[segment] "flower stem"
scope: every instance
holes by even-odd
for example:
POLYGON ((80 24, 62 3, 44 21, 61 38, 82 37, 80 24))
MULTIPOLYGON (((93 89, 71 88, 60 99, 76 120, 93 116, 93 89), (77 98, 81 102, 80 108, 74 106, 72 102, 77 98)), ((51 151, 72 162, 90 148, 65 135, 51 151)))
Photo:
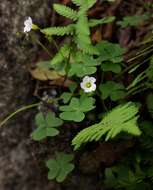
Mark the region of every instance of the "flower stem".
POLYGON ((6 122, 12 118, 17 114, 23 111, 33 108, 38 106, 40 102, 39 103, 31 104, 20 108, 9 115, 0 123, 0 127, 2 127, 6 122))

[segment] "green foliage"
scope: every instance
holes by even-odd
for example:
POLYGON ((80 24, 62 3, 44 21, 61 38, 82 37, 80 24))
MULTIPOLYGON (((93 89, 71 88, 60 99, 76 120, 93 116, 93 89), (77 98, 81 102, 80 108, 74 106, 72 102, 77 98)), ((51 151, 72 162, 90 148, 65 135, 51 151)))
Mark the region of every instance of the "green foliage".
POLYGON ((62 111, 64 111, 60 114, 60 118, 64 120, 79 122, 83 120, 85 118, 85 114, 83 114, 95 108, 94 103, 95 102, 94 98, 85 96, 81 96, 81 98, 80 99, 73 97, 71 100, 69 105, 62 106, 61 105, 59 109, 62 111))
POLYGON ((89 19, 89 27, 94 27, 98 25, 110 23, 114 21, 115 19, 115 17, 113 16, 107 16, 109 17, 105 17, 101 19, 89 19))
POLYGON ((47 137, 53 137, 59 134, 59 130, 56 128, 62 125, 63 123, 64 122, 60 119, 55 117, 54 113, 50 112, 45 116, 41 112, 36 115, 35 120, 36 124, 38 127, 32 134, 32 138, 37 141, 42 140, 47 137))
POLYGON ((73 35, 73 39, 75 43, 76 43, 78 48, 82 50, 86 53, 93 54, 98 54, 98 53, 97 49, 93 46, 90 37, 90 27, 92 27, 102 24, 113 22, 115 19, 115 17, 107 17, 100 19, 92 19, 88 20, 87 13, 89 8, 90 9, 96 2, 96 0, 81 0, 83 1, 73 0, 75 1, 71 1, 78 6, 79 6, 79 10, 77 11, 73 10, 73 9, 64 5, 56 4, 53 5, 55 11, 62 16, 72 19, 72 20, 76 22, 67 26, 55 27, 51 27, 43 29, 40 31, 43 33, 47 36, 58 35, 56 36, 73 35))
POLYGON ((63 99, 64 104, 68 103, 72 96, 72 94, 73 93, 65 92, 61 94, 61 98, 63 99))
POLYGON ((109 61, 113 63, 119 63, 123 61, 123 54, 124 54, 126 50, 125 49, 120 47, 118 44, 114 44, 107 41, 103 41, 99 43, 96 46, 99 52, 100 56, 99 55, 99 59, 101 62, 108 61, 109 61))
POLYGON ((78 17, 77 11, 74 10, 64 5, 56 4, 54 4, 53 7, 56 12, 61 15, 68 18, 73 20, 74 21, 78 20, 77 19, 77 15, 78 17))
POLYGON ((107 168, 105 171, 105 184, 106 186, 111 188, 112 186, 115 189, 122 189, 122 188, 126 190, 139 190, 137 189, 146 190, 148 189, 148 184, 144 181, 146 177, 145 173, 142 172, 140 168, 135 168, 134 172, 131 168, 127 167, 129 166, 122 165, 118 165, 118 166, 110 168, 107 168))
POLYGON ((109 97, 110 97, 112 101, 116 101, 120 99, 123 99, 125 95, 125 86, 124 88, 123 84, 114 82, 112 81, 107 81, 107 82, 100 85, 99 88, 102 94, 102 98, 105 99, 109 97))
POLYGON ((71 163, 71 162, 73 159, 73 155, 71 154, 66 154, 62 152, 58 152, 57 154, 56 152, 56 155, 55 159, 51 159, 46 162, 46 165, 49 170, 48 175, 48 179, 51 180, 56 179, 57 182, 61 182, 64 181, 67 176, 74 168, 74 164, 71 163))
POLYGON ((111 71, 114 73, 120 73, 121 71, 121 65, 116 63, 115 64, 111 62, 107 61, 105 62, 103 62, 101 66, 101 67, 104 72, 111 71))
POLYGON ((73 62, 70 67, 70 69, 68 73, 68 74, 70 77, 74 75, 79 76, 77 77, 82 77, 87 75, 94 74, 97 70, 96 66, 100 64, 100 62, 96 59, 92 58, 94 57, 92 56, 78 52, 73 58, 73 62))
POLYGON ((146 14, 142 14, 144 15, 140 15, 128 16, 124 17, 122 21, 118 21, 118 24, 123 28, 130 26, 137 26, 143 22, 144 21, 148 19, 149 17, 150 19, 150 15, 146 14))
POLYGON ((107 114, 104 117, 100 123, 94 125, 87 128, 86 128, 80 132, 78 134, 73 140, 72 143, 73 146, 74 144, 74 149, 78 149, 82 144, 93 141, 97 141, 101 139, 101 137, 105 135, 105 140, 108 140, 113 138, 117 136, 119 133, 124 132, 128 133, 132 135, 136 135, 137 136, 141 134, 141 132, 137 125, 137 121, 138 117, 137 115, 138 113, 138 109, 136 105, 133 103, 129 102, 124 105, 121 105, 115 108, 107 114))
POLYGON ((73 35, 74 30, 74 26, 72 23, 71 25, 58 27, 52 27, 46 28, 41 30, 41 32, 48 36, 56 35, 59 36, 69 35, 73 35))
POLYGON ((147 104, 148 110, 151 115, 152 119, 153 117, 153 93, 152 93, 148 95, 147 98, 146 102, 147 104))

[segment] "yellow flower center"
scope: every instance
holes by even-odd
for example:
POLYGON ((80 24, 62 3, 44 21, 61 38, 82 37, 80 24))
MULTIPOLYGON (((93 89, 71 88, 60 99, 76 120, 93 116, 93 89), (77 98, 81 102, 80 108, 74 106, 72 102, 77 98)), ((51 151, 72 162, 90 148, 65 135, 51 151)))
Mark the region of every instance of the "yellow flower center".
POLYGON ((91 83, 89 82, 87 82, 86 85, 87 88, 90 88, 91 87, 91 83))

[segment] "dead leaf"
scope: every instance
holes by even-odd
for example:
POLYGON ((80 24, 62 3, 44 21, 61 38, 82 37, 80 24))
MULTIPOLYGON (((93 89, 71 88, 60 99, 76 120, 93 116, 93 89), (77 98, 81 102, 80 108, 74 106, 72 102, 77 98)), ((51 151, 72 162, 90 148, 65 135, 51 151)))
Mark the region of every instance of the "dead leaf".
POLYGON ((33 78, 34 78, 41 81, 54 80, 60 79, 61 78, 61 74, 60 76, 56 71, 45 69, 39 68, 37 67, 33 69, 30 68, 29 70, 33 78))
POLYGON ((102 34, 100 30, 98 30, 100 29, 96 30, 92 36, 92 41, 94 42, 98 42, 102 41, 102 34))

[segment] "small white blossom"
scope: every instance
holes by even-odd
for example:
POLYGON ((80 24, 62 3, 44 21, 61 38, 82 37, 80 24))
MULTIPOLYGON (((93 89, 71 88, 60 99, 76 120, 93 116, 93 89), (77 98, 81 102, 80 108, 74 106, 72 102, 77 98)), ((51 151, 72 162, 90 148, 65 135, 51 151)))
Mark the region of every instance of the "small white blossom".
POLYGON ((31 17, 27 17, 29 18, 25 20, 24 23, 24 33, 29 32, 31 31, 33 23, 31 17))
POLYGON ((80 84, 81 88, 85 91, 84 92, 88 93, 96 90, 96 83, 95 85, 96 79, 93 77, 85 76, 80 84))

